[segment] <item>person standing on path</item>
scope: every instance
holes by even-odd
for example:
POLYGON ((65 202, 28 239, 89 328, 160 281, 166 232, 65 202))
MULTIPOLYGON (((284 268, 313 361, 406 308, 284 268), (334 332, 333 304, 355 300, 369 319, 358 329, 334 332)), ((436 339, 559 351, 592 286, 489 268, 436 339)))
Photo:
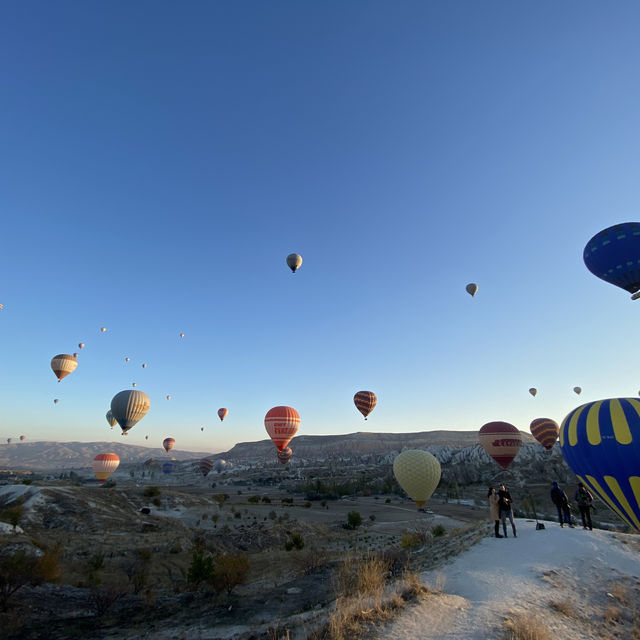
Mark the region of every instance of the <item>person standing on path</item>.
POLYGON ((592 530, 591 509, 592 509, 593 497, 591 493, 587 490, 582 482, 579 482, 577 491, 574 496, 574 498, 579 508, 582 521, 583 529, 587 529, 592 530))
POLYGON ((552 482, 552 487, 550 494, 551 499, 557 509, 560 526, 564 527, 565 521, 572 529, 574 526, 571 521, 570 505, 566 493, 561 489, 556 481, 552 482))
POLYGON ((494 530, 496 538, 500 538, 504 537, 499 533, 499 522, 500 516, 499 501, 499 497, 495 490, 493 487, 489 487, 488 493, 488 497, 490 508, 490 519, 494 521, 494 530))
POLYGON ((512 531, 514 537, 517 537, 515 523, 514 523, 512 507, 512 499, 509 492, 506 488, 504 484, 501 484, 498 492, 500 517, 502 522, 504 538, 508 537, 506 525, 506 518, 508 517, 511 523, 512 531))

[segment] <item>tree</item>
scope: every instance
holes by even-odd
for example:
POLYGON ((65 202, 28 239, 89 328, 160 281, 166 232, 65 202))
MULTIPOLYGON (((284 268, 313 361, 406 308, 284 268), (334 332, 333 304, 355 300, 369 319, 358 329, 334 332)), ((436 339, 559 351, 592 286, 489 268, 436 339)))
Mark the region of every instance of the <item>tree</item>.
POLYGON ((22 505, 15 505, 11 507, 4 510, 0 516, 1 519, 10 523, 15 531, 18 524, 23 517, 24 511, 22 505))
POLYGON ((205 555, 205 551, 204 547, 199 545, 193 551, 191 564, 187 572, 187 578, 188 582, 196 586, 200 585, 203 582, 207 582, 211 580, 214 568, 213 563, 213 559, 209 554, 205 555))
POLYGON ((249 567, 247 555, 240 553, 241 554, 221 555, 215 559, 213 572, 211 580, 214 587, 217 591, 221 591, 226 590, 228 597, 236 586, 244 583, 249 567))
POLYGON ((362 517, 360 513, 356 511, 350 511, 347 516, 347 528, 351 529, 355 529, 359 527, 362 523, 362 517))

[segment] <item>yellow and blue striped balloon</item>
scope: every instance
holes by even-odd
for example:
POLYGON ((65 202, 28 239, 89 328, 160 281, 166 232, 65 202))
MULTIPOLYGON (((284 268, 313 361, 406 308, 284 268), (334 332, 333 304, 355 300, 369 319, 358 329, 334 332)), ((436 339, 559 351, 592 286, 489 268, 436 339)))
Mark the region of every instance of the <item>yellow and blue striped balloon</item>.
POLYGON ((592 402, 579 406, 567 415, 560 428, 559 441, 565 461, 584 484, 617 514, 634 529, 640 531, 640 400, 633 398, 614 398, 592 402))

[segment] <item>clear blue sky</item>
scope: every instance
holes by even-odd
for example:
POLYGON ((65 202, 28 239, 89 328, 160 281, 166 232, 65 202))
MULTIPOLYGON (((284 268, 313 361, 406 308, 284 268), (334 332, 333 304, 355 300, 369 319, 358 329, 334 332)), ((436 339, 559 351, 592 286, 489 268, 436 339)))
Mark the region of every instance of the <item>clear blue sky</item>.
POLYGON ((0 73, 1 347, 0 436, 87 441, 121 438, 103 419, 113 394, 135 383, 151 397, 151 410, 127 437, 131 444, 156 444, 173 435, 179 448, 222 451, 239 441, 265 439, 264 414, 274 405, 293 405, 302 417, 299 434, 474 429, 491 420, 507 420, 525 431, 533 417, 561 418, 582 401, 639 393, 636 340, 640 302, 589 274, 582 261, 583 246, 602 227, 640 219, 640 39, 638 2, 325 1, 61 2, 5 3, 0 21, 0 73), (48 365, 53 354, 75 351, 85 341, 76 372, 58 384, 48 365), (352 404, 353 394, 362 388, 376 392, 378 405, 366 423, 352 404), (299 252, 305 263, 294 276, 284 263, 288 253, 299 252), (224 405, 231 413, 221 426, 215 411, 224 405), (474 299, 463 288, 472 280, 480 286, 474 299))

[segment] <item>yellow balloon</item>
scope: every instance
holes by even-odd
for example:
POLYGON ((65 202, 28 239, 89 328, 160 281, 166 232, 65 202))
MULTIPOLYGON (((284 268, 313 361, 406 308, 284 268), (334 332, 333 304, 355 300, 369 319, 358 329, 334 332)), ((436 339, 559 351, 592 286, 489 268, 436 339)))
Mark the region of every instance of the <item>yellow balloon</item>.
POLYGON ((437 459, 427 451, 421 450, 408 450, 399 454, 395 459, 393 465, 393 472, 399 484, 419 508, 430 498, 438 485, 441 475, 441 467, 437 459))

